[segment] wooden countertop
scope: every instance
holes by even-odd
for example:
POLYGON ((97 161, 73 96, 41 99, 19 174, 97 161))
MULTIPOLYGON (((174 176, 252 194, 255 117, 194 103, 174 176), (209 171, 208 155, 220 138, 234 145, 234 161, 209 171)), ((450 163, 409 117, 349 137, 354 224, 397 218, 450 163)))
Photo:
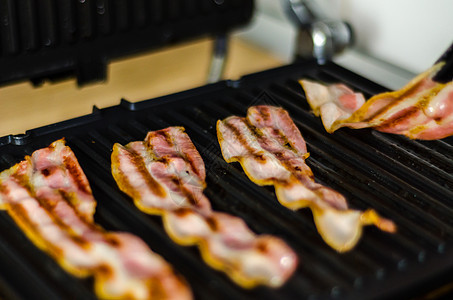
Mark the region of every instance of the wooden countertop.
MULTIPOLYGON (((213 43, 211 39, 202 39, 196 41, 171 47, 135 57, 113 62, 109 66, 107 81, 93 84, 81 88, 77 87, 75 80, 68 80, 56 83, 47 83, 39 87, 34 87, 28 82, 20 83, 0 88, 0 136, 23 133, 27 130, 84 115, 91 113, 93 105, 102 108, 119 104, 121 97, 133 102, 152 98, 204 85, 206 80, 210 59, 210 55, 213 43)), ((225 70, 225 79, 236 79, 243 75, 279 66, 282 62, 271 55, 237 38, 232 38, 230 42, 229 54, 225 70)))

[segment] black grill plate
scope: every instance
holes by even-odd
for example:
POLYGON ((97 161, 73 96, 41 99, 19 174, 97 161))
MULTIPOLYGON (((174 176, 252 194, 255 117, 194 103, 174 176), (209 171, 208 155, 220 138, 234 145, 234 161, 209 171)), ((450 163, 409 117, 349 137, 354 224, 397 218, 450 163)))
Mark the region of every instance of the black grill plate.
MULTIPOLYGON (((408 298, 425 293, 453 281, 453 137, 435 141, 417 141, 368 129, 360 130, 341 129, 333 134, 326 133, 319 119, 312 115, 297 80, 301 78, 308 78, 329 82, 343 82, 369 96, 385 89, 334 64, 319 66, 312 62, 302 62, 244 77, 238 81, 225 81, 180 93, 137 103, 130 103, 124 100, 117 106, 99 110, 95 108, 92 114, 60 123, 28 131, 25 135, 0 137, 0 170, 5 169, 22 160, 24 156, 64 136, 75 153, 89 180, 98 203, 95 220, 106 229, 128 231, 140 236, 151 248, 170 262, 190 283, 197 299, 313 299, 336 298, 347 299, 408 298), (110 173, 110 153, 115 141, 124 144, 134 140, 143 140, 147 131, 175 125, 183 125, 206 162, 208 188, 205 192, 215 209, 242 217, 255 232, 275 234, 286 240, 299 255, 301 263, 295 274, 283 288, 274 290, 263 287, 245 291, 234 284, 224 275, 207 267, 202 261, 196 248, 176 245, 165 235, 160 218, 141 213, 117 187, 110 173), (309 209, 293 212, 279 205, 272 188, 259 187, 248 180, 238 164, 228 164, 222 159, 215 132, 215 121, 231 115, 244 116, 248 107, 257 104, 279 105, 287 109, 306 140, 310 156, 307 162, 314 172, 316 180, 343 193, 352 208, 363 209, 371 207, 397 224, 398 233, 391 235, 370 227, 365 228, 363 237, 356 248, 345 254, 337 253, 326 245, 317 233, 309 209)), ((62 271, 55 262, 32 245, 5 212, 0 212, 0 288, 4 297, 8 299, 39 297, 45 299, 94 298, 91 281, 78 279, 62 271)))

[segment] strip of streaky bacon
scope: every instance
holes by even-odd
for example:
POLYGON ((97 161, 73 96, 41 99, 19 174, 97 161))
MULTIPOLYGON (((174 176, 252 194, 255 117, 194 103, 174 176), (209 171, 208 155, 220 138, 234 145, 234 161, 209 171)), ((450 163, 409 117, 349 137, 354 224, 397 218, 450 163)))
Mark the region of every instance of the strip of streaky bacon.
POLYGON ((336 191, 315 182, 311 169, 306 165, 305 160, 308 156, 304 139, 287 112, 282 108, 262 105, 249 107, 246 118, 236 116, 232 116, 217 122, 217 134, 223 157, 228 162, 239 162, 250 180, 259 185, 274 185, 276 192, 277 198, 282 205, 294 210, 306 207, 311 208, 318 231, 327 244, 339 252, 347 251, 355 246, 361 235, 363 225, 369 225, 373 224, 385 231, 394 232, 396 228, 393 222, 380 217, 374 210, 360 211, 349 209, 344 197, 336 191))
POLYGON ((440 63, 416 77, 400 90, 376 95, 365 102, 363 94, 355 93, 343 84, 325 85, 307 80, 299 80, 305 92, 307 100, 315 114, 321 116, 323 124, 327 131, 331 133, 342 127, 348 127, 356 129, 371 127, 383 132, 405 135, 413 139, 431 140, 444 138, 453 135, 453 81, 445 84, 436 82, 432 79, 444 63, 440 63))
POLYGON ((162 216, 165 230, 174 241, 182 245, 197 245, 205 262, 212 267, 225 273, 240 286, 250 288, 260 284, 275 287, 282 286, 295 270, 298 260, 296 254, 281 240, 272 236, 254 234, 240 218, 226 214, 212 211, 209 201, 203 193, 205 186, 205 167, 202 159, 183 127, 171 127, 161 130, 149 132, 144 141, 132 142, 125 146, 114 144, 112 156, 112 173, 120 189, 132 197, 137 207, 144 212, 162 216))
POLYGON ((191 299, 192 295, 187 285, 160 256, 152 252, 144 242, 136 236, 126 233, 107 232, 92 221, 96 203, 87 180, 72 150, 65 144, 64 140, 58 140, 46 148, 38 150, 11 168, 0 173, 0 209, 6 210, 33 243, 52 257, 68 272, 79 277, 93 276, 96 295, 102 299, 191 299))

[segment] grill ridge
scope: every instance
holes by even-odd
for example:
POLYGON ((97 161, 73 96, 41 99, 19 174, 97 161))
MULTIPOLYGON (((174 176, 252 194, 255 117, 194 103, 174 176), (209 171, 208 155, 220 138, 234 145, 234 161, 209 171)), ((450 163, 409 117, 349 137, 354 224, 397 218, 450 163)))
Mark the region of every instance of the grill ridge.
MULTIPOLYGON (((423 214, 426 221, 434 222, 450 231, 453 229, 451 225, 451 220, 447 219, 445 224, 440 223, 437 216, 428 216, 424 210, 411 203, 404 198, 396 194, 392 189, 388 190, 388 186, 397 181, 399 186, 403 186, 405 190, 409 190, 411 186, 404 187, 405 183, 396 177, 383 170, 378 166, 369 163, 365 166, 361 166, 361 161, 357 159, 353 152, 351 155, 347 149, 341 149, 341 156, 342 157, 336 158, 322 150, 316 148, 315 146, 311 145, 310 149, 316 149, 315 153, 323 159, 333 163, 338 169, 332 176, 338 177, 334 182, 341 182, 343 185, 342 179, 349 175, 353 176, 351 181, 363 181, 371 191, 383 196, 388 199, 398 199, 397 203, 402 201, 406 203, 405 208, 418 215, 423 214), (377 170, 379 174, 384 174, 386 180, 384 181, 382 177, 370 176, 371 172, 377 170), (352 175, 357 168, 360 174, 352 175), (349 165, 342 162, 341 158, 348 161, 349 165), (351 164, 355 165, 355 169, 349 166, 351 164)), ((439 213, 438 215, 446 217, 453 212, 451 209, 445 207, 435 208, 439 213)), ((351 191, 354 187, 350 185, 347 189, 339 185, 338 188, 351 191)), ((375 205, 382 205, 377 200, 375 205)), ((309 163, 313 164, 313 160, 309 160, 309 163)), ((322 168, 316 168, 321 171, 322 171, 322 168)), ((367 208, 362 205, 362 209, 367 208)), ((341 148, 335 145, 337 149, 341 148)), ((386 203, 390 203, 390 201, 386 201, 386 203)))
MULTIPOLYGON (((354 130, 342 129, 332 134, 326 133, 319 119, 311 113, 297 80, 304 77, 349 83, 358 90, 372 93, 385 89, 334 65, 318 66, 309 61, 246 76, 233 86, 225 82, 145 102, 121 105, 100 110, 93 115, 30 131, 23 137, 4 137, 0 146, 0 166, 4 169, 20 161, 23 157, 61 137, 66 137, 89 180, 98 203, 95 221, 108 230, 128 231, 140 237, 187 279, 198 299, 220 298, 225 299, 372 299, 407 298, 443 284, 452 278, 451 248, 453 244, 452 161, 453 138, 437 141, 416 141, 370 130, 354 130), (118 189, 110 173, 110 155, 113 144, 142 140, 148 131, 160 129, 172 125, 183 125, 205 161, 207 176, 206 194, 215 209, 241 217, 255 233, 274 234, 284 239, 299 255, 301 263, 293 277, 282 288, 274 290, 264 287, 243 291, 225 276, 204 264, 196 248, 178 246, 165 234, 160 217, 146 215, 138 210, 129 198, 118 189), (248 107, 256 104, 273 104, 286 108, 305 138, 310 156, 307 160, 315 175, 315 179, 343 193, 353 209, 373 208, 396 223, 399 230, 394 234, 384 233, 373 227, 366 227, 361 241, 351 252, 340 254, 328 247, 319 236, 309 209, 292 211, 278 204, 273 187, 260 187, 249 180, 238 163, 228 164, 222 158, 216 135, 216 121, 232 115, 244 116, 248 107)), ((5 287, 4 298, 26 298, 31 295, 40 295, 47 299, 72 298, 94 299, 91 281, 78 279, 66 274, 48 257, 29 243, 6 213, 0 211, 0 229, 5 233, 0 236, 0 267, 18 264, 8 275, 0 268, 0 288, 5 287), (26 290, 22 288, 21 275, 30 283, 26 290)), ((128 18, 144 3, 128 2, 128 18)), ((95 7, 109 4, 111 18, 115 9, 108 1, 95 1, 95 7)), ((148 5, 179 5, 184 2, 167 3, 152 1, 148 5)), ((210 9, 211 2, 207 1, 197 9, 210 9)), ((141 26, 143 19, 138 22, 127 26, 141 26)), ((20 5, 30 5, 31 1, 23 0, 20 5)), ((56 40, 63 43, 63 34, 56 40)), ((100 24, 94 20, 92 29, 100 24)), ((74 20, 68 19, 68 29, 74 20)), ((97 28, 91 34, 101 34, 97 28)), ((161 16, 163 23, 167 16, 161 16)))
MULTIPOLYGON (((151 217, 139 212, 127 197, 118 191, 112 177, 109 179, 110 169, 103 167, 99 168, 91 166, 97 164, 90 164, 91 167, 84 166, 84 170, 92 186, 94 195, 98 201, 98 211, 103 215, 102 219, 107 221, 108 226, 116 230, 120 228, 126 228, 128 232, 137 233, 142 233, 142 238, 151 246, 152 251, 156 251, 157 244, 166 251, 157 252, 164 257, 169 256, 173 257, 173 264, 175 259, 184 260, 184 264, 178 263, 178 270, 197 274, 197 276, 191 276, 192 280, 202 281, 196 284, 201 288, 210 278, 219 277, 222 279, 216 278, 216 284, 220 284, 222 289, 227 289, 231 291, 222 297, 225 299, 239 298, 242 296, 236 292, 237 289, 228 279, 218 275, 213 277, 214 272, 203 264, 196 256, 193 251, 182 251, 183 247, 178 247, 168 238, 164 232, 159 218, 151 217), (109 201, 108 205, 103 205, 103 197, 97 196, 99 190, 103 190, 102 194, 107 194, 108 199, 112 199, 116 205, 109 201), (112 216, 116 216, 120 222, 112 222, 112 216), (103 178, 109 178, 108 182, 103 178), (126 219, 126 222, 120 219, 126 219)), ((82 141, 76 139, 72 140, 74 151, 78 150, 78 156, 84 156, 86 160, 97 159, 93 155, 93 151, 82 141)), ((209 291, 203 295, 203 299, 209 299, 208 295, 209 291)))
MULTIPOLYGON (((178 114, 178 112, 173 112, 173 117, 177 120, 184 124, 188 124, 190 128, 197 128, 196 132, 198 133, 202 131, 201 127, 198 129, 196 124, 189 120, 182 114, 178 114)), ((245 188, 249 185, 248 179, 243 176, 240 171, 236 171, 234 178, 242 178, 242 187, 245 188)), ((273 193, 271 195, 267 195, 269 199, 265 199, 265 201, 269 201, 275 202, 275 197, 273 193)), ((239 193, 239 190, 234 188, 231 184, 223 188, 229 190, 233 190, 239 193)), ((309 226, 313 228, 313 224, 312 220, 308 220, 304 222, 309 226)), ((284 215, 289 213, 286 208, 284 208, 283 217, 288 217, 284 215)), ((205 139, 210 140, 215 139, 215 136, 211 136, 210 138, 208 137, 205 139)), ((218 159, 217 163, 221 163, 225 164, 226 163, 218 159)), ((367 260, 362 255, 361 260, 364 261, 367 260)), ((357 277, 359 274, 354 274, 350 277, 357 277)), ((260 188, 256 188, 258 189, 257 194, 261 188, 260 188)), ((170 116, 166 116, 166 120, 170 116)), ((232 183, 232 180, 227 181, 232 183)), ((210 161, 206 161, 207 164, 210 161)), ((233 173, 233 170, 229 171, 233 173)), ((225 182, 221 182, 222 185, 225 182)), ((264 217, 262 213, 260 215, 264 217)), ((278 206, 280 204, 275 204, 278 206)), ((282 222, 282 220, 279 221, 282 222)))

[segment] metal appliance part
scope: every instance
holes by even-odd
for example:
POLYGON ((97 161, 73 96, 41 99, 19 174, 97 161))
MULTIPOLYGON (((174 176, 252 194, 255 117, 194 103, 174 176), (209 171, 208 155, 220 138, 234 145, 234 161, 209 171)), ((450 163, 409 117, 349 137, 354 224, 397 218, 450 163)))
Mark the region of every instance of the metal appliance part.
POLYGON ((334 55, 339 53, 347 47, 352 45, 353 39, 353 34, 351 26, 345 22, 338 20, 331 20, 326 16, 314 0, 285 0, 285 9, 290 18, 296 25, 299 29, 296 42, 296 56, 302 58, 316 58, 319 64, 323 64, 332 59, 334 55))
POLYGON ((219 34, 214 41, 214 45, 209 68, 207 79, 207 83, 214 83, 222 79, 223 74, 225 66, 228 49, 228 36, 225 34, 219 34))

